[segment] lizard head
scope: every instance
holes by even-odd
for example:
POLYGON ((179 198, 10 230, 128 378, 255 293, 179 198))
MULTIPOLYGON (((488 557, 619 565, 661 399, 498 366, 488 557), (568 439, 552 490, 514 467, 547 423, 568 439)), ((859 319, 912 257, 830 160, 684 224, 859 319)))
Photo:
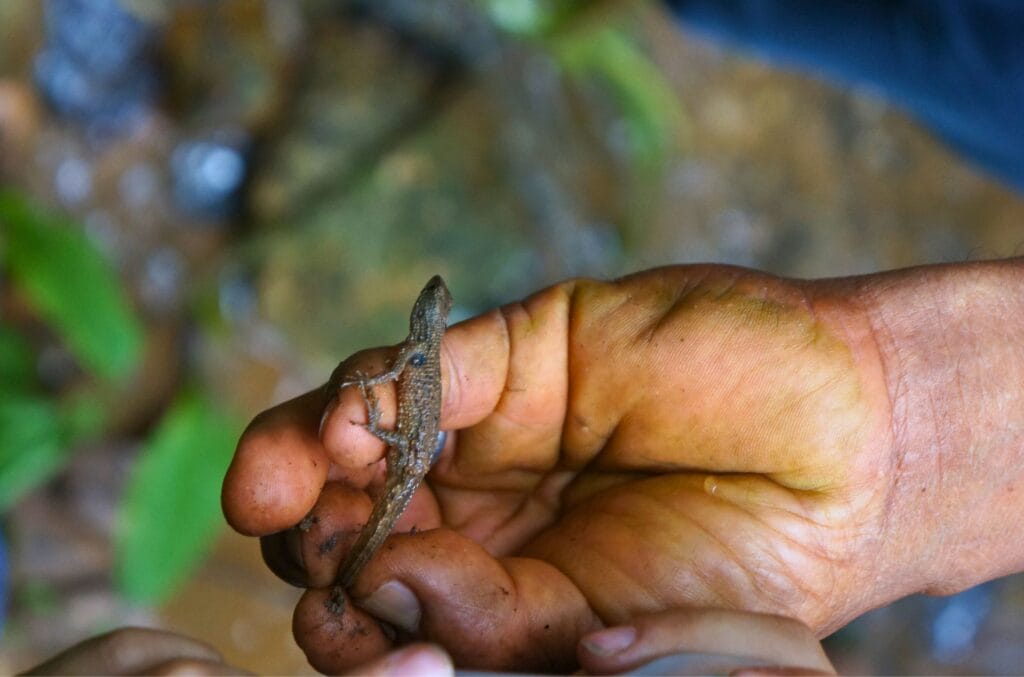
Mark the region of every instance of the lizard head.
POLYGON ((442 334, 447 323, 447 317, 452 305, 452 297, 444 281, 439 275, 434 275, 419 294, 412 311, 410 321, 410 333, 419 341, 424 341, 435 335, 442 334))

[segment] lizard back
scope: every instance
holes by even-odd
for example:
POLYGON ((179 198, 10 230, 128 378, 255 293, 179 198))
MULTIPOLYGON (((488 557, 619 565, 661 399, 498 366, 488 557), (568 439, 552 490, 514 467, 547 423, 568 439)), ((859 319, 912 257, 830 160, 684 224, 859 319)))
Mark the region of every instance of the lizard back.
POLYGON ((396 362, 386 374, 365 381, 372 387, 380 382, 396 379, 398 409, 396 426, 392 432, 375 428, 374 402, 367 400, 371 423, 366 427, 388 445, 386 457, 387 476, 383 493, 377 500, 367 523, 341 566, 338 581, 342 587, 350 587, 363 567, 373 556, 393 529, 395 523, 404 511, 429 470, 438 439, 441 410, 441 386, 440 347, 452 302, 450 294, 441 276, 434 276, 423 289, 414 305, 410 318, 410 334, 400 346, 396 362))

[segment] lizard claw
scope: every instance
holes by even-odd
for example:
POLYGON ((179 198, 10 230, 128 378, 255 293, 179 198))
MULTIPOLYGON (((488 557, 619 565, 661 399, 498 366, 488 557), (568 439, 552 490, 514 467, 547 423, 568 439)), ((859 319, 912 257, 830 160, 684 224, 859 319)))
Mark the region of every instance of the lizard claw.
POLYGON ((354 375, 353 379, 342 381, 338 386, 338 390, 351 386, 358 385, 364 388, 367 376, 361 372, 357 371, 354 375))

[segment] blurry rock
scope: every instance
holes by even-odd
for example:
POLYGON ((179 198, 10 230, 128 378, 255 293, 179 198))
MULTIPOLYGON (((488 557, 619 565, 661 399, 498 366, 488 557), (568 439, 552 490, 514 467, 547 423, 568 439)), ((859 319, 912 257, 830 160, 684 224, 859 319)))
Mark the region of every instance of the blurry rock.
POLYGON ((58 114, 84 125, 92 135, 102 138, 124 133, 145 117, 155 100, 158 88, 156 70, 147 50, 155 35, 155 29, 124 10, 116 0, 48 0, 45 5, 46 45, 35 59, 34 74, 37 85, 50 105, 58 114))
POLYGON ((141 161, 126 168, 118 179, 119 194, 125 206, 132 210, 141 211, 153 208, 157 204, 160 192, 163 187, 159 170, 152 162, 141 161))
POLYGON ((221 134, 206 138, 184 141, 175 148, 170 159, 170 163, 175 203, 184 214, 199 219, 223 220, 234 216, 239 207, 242 188, 247 175, 248 161, 244 136, 221 134))
POLYGON ((46 0, 45 5, 45 24, 49 44, 74 59, 83 72, 100 82, 115 82, 137 68, 152 37, 153 29, 125 10, 117 0, 46 0))
POLYGON ((60 163, 54 175, 55 191, 59 199, 65 206, 72 207, 82 203, 90 196, 92 189, 92 166, 81 157, 69 156, 60 163))
POLYGON ((183 298, 185 290, 184 272, 186 265, 180 252, 170 247, 163 247, 151 253, 146 258, 138 285, 140 300, 150 309, 156 313, 166 315, 178 310, 183 298))

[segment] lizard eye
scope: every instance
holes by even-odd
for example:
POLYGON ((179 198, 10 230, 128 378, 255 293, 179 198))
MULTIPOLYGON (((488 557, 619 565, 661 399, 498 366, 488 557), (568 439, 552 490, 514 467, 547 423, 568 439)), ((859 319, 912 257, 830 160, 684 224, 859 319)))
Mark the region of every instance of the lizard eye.
POLYGON ((426 361, 425 356, 421 353, 415 353, 410 357, 409 362, 412 366, 417 367, 422 366, 426 361))

